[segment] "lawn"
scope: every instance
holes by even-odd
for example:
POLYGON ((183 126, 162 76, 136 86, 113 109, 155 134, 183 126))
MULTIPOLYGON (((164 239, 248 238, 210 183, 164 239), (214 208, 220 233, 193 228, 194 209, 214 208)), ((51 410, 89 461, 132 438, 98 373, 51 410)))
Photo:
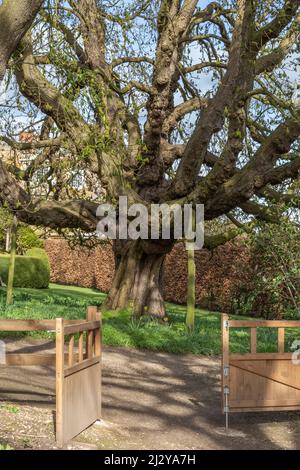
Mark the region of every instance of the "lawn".
MULTIPOLYGON (((191 336, 187 334, 185 328, 185 307, 173 304, 167 304, 167 309, 170 319, 170 324, 162 324, 144 318, 138 321, 131 318, 129 311, 125 310, 117 313, 113 312, 105 312, 103 319, 103 340, 105 345, 144 349, 174 353, 187 353, 211 355, 221 354, 220 314, 197 309, 195 331, 191 336)), ((70 319, 84 318, 87 306, 92 305, 100 306, 105 298, 105 294, 93 289, 51 284, 49 288, 44 290, 26 289, 14 289, 14 304, 5 309, 5 290, 0 288, 0 317, 8 319, 53 319, 59 317, 70 319)), ((277 350, 277 330, 260 328, 258 332, 258 352, 272 352, 277 350)), ((250 348, 250 335, 248 329, 240 329, 231 331, 231 344, 233 352, 247 352, 250 348)), ((51 337, 51 333, 44 332, 22 333, 9 333, 1 332, 0 336, 20 336, 51 337)), ((287 330, 286 339, 286 351, 290 350, 290 346, 295 339, 300 339, 300 330, 287 330)), ((232 316, 232 318, 246 318, 232 316)))

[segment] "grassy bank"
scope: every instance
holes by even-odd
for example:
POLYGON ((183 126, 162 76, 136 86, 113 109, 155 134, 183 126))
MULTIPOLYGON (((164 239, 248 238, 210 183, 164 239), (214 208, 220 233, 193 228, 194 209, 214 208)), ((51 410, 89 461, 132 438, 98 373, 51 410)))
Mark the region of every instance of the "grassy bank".
MULTIPOLYGON (((132 319, 129 312, 125 310, 117 313, 113 312, 105 312, 103 320, 103 340, 106 345, 145 349, 175 353, 187 353, 211 355, 218 355, 221 351, 220 324, 220 314, 197 309, 196 314, 196 325, 194 334, 188 335, 185 329, 185 307, 167 303, 167 310, 170 317, 170 324, 164 325, 144 318, 138 321, 132 319)), ((4 306, 5 296, 5 290, 0 288, 0 317, 8 319, 53 319, 59 317, 70 319, 84 318, 87 306, 92 305, 100 306, 106 295, 95 290, 68 286, 52 285, 46 290, 24 289, 15 289, 14 304, 6 310, 4 306)), ((262 352, 271 352, 277 350, 277 331, 262 328, 258 330, 258 350, 262 352)), ((231 343, 233 352, 244 352, 249 351, 250 345, 249 329, 232 330, 231 343)), ((286 350, 289 350, 292 343, 295 339, 300 339, 300 331, 288 329, 286 337, 286 350)), ((0 337, 11 336, 20 336, 51 337, 51 334, 44 332, 32 333, 1 333, 0 337)))

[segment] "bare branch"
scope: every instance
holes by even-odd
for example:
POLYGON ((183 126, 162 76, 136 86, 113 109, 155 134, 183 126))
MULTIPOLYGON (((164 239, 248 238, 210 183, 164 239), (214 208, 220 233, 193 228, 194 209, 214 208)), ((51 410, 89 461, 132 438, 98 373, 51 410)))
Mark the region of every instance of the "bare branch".
POLYGON ((0 136, 0 141, 2 141, 6 143, 12 148, 19 151, 30 150, 39 149, 47 147, 58 147, 62 146, 64 139, 63 137, 58 138, 56 139, 38 140, 30 142, 19 142, 9 138, 10 137, 4 136, 0 136))

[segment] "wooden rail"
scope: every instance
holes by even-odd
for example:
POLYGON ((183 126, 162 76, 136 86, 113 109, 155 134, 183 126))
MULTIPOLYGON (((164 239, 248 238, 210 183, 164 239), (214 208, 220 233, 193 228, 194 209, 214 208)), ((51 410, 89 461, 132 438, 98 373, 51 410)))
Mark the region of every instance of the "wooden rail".
MULTIPOLYGON (((41 331, 50 331, 55 332, 56 328, 56 320, 16 320, 13 319, 9 320, 0 320, 0 331, 11 332, 41 331)), ((71 325, 82 324, 83 320, 64 320, 66 325, 71 325)))
POLYGON ((226 318, 228 322, 228 326, 232 328, 264 328, 262 327, 271 328, 300 328, 300 321, 296 321, 290 320, 292 321, 282 320, 260 320, 256 321, 248 320, 229 320, 227 315, 223 315, 223 318, 226 318))

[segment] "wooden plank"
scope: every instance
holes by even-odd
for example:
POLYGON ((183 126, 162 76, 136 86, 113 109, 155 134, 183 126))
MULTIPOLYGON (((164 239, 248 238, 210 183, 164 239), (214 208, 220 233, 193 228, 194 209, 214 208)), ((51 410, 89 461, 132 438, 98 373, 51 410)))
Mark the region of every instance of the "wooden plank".
POLYGON ((255 328, 251 328, 251 352, 252 354, 256 354, 257 348, 257 329, 255 328))
POLYGON ((286 363, 277 361, 273 361, 275 367, 270 369, 263 361, 263 368, 259 368, 259 362, 251 363, 254 361, 250 361, 247 363, 244 361, 232 361, 230 365, 237 368, 268 380, 300 391, 300 381, 299 376, 300 375, 296 374, 296 380, 294 380, 294 375, 290 367, 287 371, 286 363), (289 372, 287 376, 285 372, 289 372))
POLYGON ((232 353, 229 357, 229 361, 246 361, 251 360, 255 361, 264 360, 292 360, 293 354, 295 353, 255 353, 257 354, 247 353, 243 354, 237 353, 232 353))
POLYGON ((98 382, 99 378, 98 371, 98 364, 84 369, 65 378, 64 383, 64 442, 67 442, 83 431, 88 427, 98 420, 98 382))
POLYGON ((229 327, 238 328, 251 328, 268 327, 273 328, 271 327, 278 328, 300 328, 300 321, 284 320, 261 320, 257 321, 251 320, 230 320, 229 323, 229 327))
POLYGON ((78 358, 79 362, 81 362, 83 361, 83 357, 84 353, 83 346, 84 342, 83 344, 83 332, 81 332, 79 337, 78 348, 78 358))
POLYGON ((56 440, 59 447, 63 447, 65 442, 64 431, 64 417, 63 413, 64 407, 64 322, 62 318, 58 318, 56 321, 56 440))
POLYGON ((72 335, 69 342, 69 352, 68 363, 69 367, 73 366, 74 362, 74 349, 75 339, 74 335, 72 335))
MULTIPOLYGON (((29 320, 0 320, 0 331, 5 331, 9 332, 14 331, 21 331, 19 332, 28 331, 51 331, 55 332, 56 324, 56 320, 33 320, 27 319, 29 320)), ((65 325, 81 324, 85 320, 65 320, 65 325)))
POLYGON ((265 399, 267 400, 250 400, 234 401, 230 401, 230 410, 233 410, 235 408, 241 408, 239 409, 248 408, 261 408, 276 407, 277 409, 281 407, 290 407, 294 406, 295 407, 300 408, 299 399, 286 399, 281 400, 277 399, 269 400, 265 399))
POLYGON ((55 331, 56 324, 56 320, 47 320, 43 321, 33 320, 0 320, 0 331, 8 331, 6 332, 15 331, 55 331))
MULTIPOLYGON (((6 362, 0 365, 7 366, 37 366, 48 367, 56 365, 56 357, 55 353, 44 354, 26 353, 17 353, 11 352, 13 353, 7 353, 5 357, 6 362)), ((69 362, 69 354, 64 352, 64 362, 69 362)), ((78 361, 79 356, 76 352, 73 356, 75 361, 78 361)))
POLYGON ((79 333, 85 331, 91 331, 96 329, 100 327, 100 325, 98 321, 89 321, 87 322, 79 323, 72 325, 65 326, 64 331, 64 335, 69 335, 79 333))
POLYGON ((99 363, 100 361, 100 356, 96 356, 91 358, 86 359, 79 363, 73 365, 73 366, 65 368, 64 371, 64 377, 67 377, 71 375, 87 368, 94 365, 99 363))
POLYGON ((2 365, 11 366, 55 366, 56 358, 55 354, 43 354, 21 353, 8 353, 5 357, 6 362, 2 365))
POLYGON ((94 331, 89 331, 87 334, 87 356, 88 358, 92 358, 94 354, 94 331))
POLYGON ((283 328, 278 328, 278 352, 280 353, 284 353, 285 349, 285 329, 283 328))
POLYGON ((274 412, 287 411, 285 412, 294 411, 300 411, 300 406, 276 406, 278 407, 272 406, 266 406, 262 407, 255 407, 251 408, 243 407, 244 408, 235 407, 230 409, 230 413, 251 412, 274 412))

